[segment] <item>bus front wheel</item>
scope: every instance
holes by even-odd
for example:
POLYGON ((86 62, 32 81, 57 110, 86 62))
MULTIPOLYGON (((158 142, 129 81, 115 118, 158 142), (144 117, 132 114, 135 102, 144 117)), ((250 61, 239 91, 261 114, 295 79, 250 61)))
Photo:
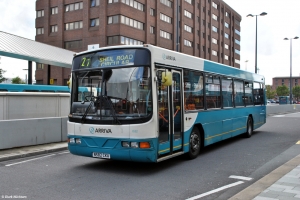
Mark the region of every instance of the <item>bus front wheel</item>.
POLYGON ((252 117, 249 116, 247 122, 247 128, 245 133, 245 137, 248 138, 250 138, 252 136, 253 132, 253 122, 252 117))
POLYGON ((187 158, 189 159, 193 159, 197 157, 200 151, 201 145, 201 138, 200 133, 198 129, 199 128, 194 127, 190 135, 189 142, 189 152, 187 154, 187 158))

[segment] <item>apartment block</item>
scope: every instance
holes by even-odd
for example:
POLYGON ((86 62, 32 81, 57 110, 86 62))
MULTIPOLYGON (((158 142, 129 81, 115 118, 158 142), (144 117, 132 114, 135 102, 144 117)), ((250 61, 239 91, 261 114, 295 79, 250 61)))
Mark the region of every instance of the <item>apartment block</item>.
MULTIPOLYGON (((52 0, 36 0, 36 41, 67 49, 76 52, 87 50, 89 44, 97 44, 101 47, 107 46, 118 45, 152 44, 157 46, 214 61, 235 67, 240 68, 240 28, 241 16, 222 0, 147 0, 52 0)), ((56 85, 65 85, 70 73, 70 69, 55 67, 51 67, 51 77, 56 85)), ((37 84, 46 84, 46 79, 48 71, 43 64, 37 64, 36 77, 37 84)))

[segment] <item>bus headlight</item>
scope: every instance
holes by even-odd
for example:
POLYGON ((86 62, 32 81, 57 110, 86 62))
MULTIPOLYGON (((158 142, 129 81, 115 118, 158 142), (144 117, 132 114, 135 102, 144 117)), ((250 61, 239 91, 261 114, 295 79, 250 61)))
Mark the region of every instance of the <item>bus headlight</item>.
POLYGON ((74 144, 75 143, 75 139, 74 138, 70 138, 69 141, 69 143, 74 144))
POLYGON ((76 138, 76 140, 75 138, 76 144, 81 144, 81 139, 80 138, 76 138))
POLYGON ((138 148, 139 147, 139 143, 137 142, 131 142, 130 145, 132 148, 138 148))
POLYGON ((129 142, 125 141, 122 141, 122 147, 130 147, 129 142))

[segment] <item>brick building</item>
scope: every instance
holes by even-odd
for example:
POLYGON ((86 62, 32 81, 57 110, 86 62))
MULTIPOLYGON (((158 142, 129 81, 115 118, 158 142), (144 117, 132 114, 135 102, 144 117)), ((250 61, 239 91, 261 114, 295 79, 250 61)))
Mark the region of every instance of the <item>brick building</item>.
MULTIPOLYGON (((36 41, 45 43, 77 52, 87 50, 87 46, 91 44, 99 44, 100 47, 113 45, 130 44, 150 44, 192 55, 239 68, 240 68, 240 26, 241 16, 221 0, 150 0, 69 0, 36 0, 36 41), (179 12, 179 16, 177 21, 177 12, 179 12)), ((56 85, 65 85, 71 70, 57 67, 51 67, 51 77, 56 85)), ((42 64, 37 64, 36 77, 37 84, 46 84, 47 71, 47 67, 42 64)))
MULTIPOLYGON (((274 77, 272 80, 272 89, 275 90, 276 90, 277 87, 283 85, 288 86, 286 87, 290 88, 290 78, 289 76, 287 77, 274 77)), ((292 87, 296 87, 294 86, 300 85, 300 76, 295 76, 293 77, 292 78, 292 87)))

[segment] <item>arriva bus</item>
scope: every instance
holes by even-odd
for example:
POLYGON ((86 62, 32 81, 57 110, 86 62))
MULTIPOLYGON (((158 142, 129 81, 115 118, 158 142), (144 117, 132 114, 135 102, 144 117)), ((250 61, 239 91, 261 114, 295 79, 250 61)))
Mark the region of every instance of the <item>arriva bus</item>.
POLYGON ((159 162, 180 155, 184 154, 191 159, 196 158, 202 147, 242 134, 249 138, 255 130, 266 122, 266 110, 264 82, 265 80, 263 76, 192 56, 145 44, 141 46, 121 46, 107 47, 79 53, 73 59, 71 86, 71 98, 70 113, 68 117, 68 149, 73 154, 83 156, 106 159, 146 162, 159 162), (92 92, 79 95, 79 87, 87 87, 92 92))

